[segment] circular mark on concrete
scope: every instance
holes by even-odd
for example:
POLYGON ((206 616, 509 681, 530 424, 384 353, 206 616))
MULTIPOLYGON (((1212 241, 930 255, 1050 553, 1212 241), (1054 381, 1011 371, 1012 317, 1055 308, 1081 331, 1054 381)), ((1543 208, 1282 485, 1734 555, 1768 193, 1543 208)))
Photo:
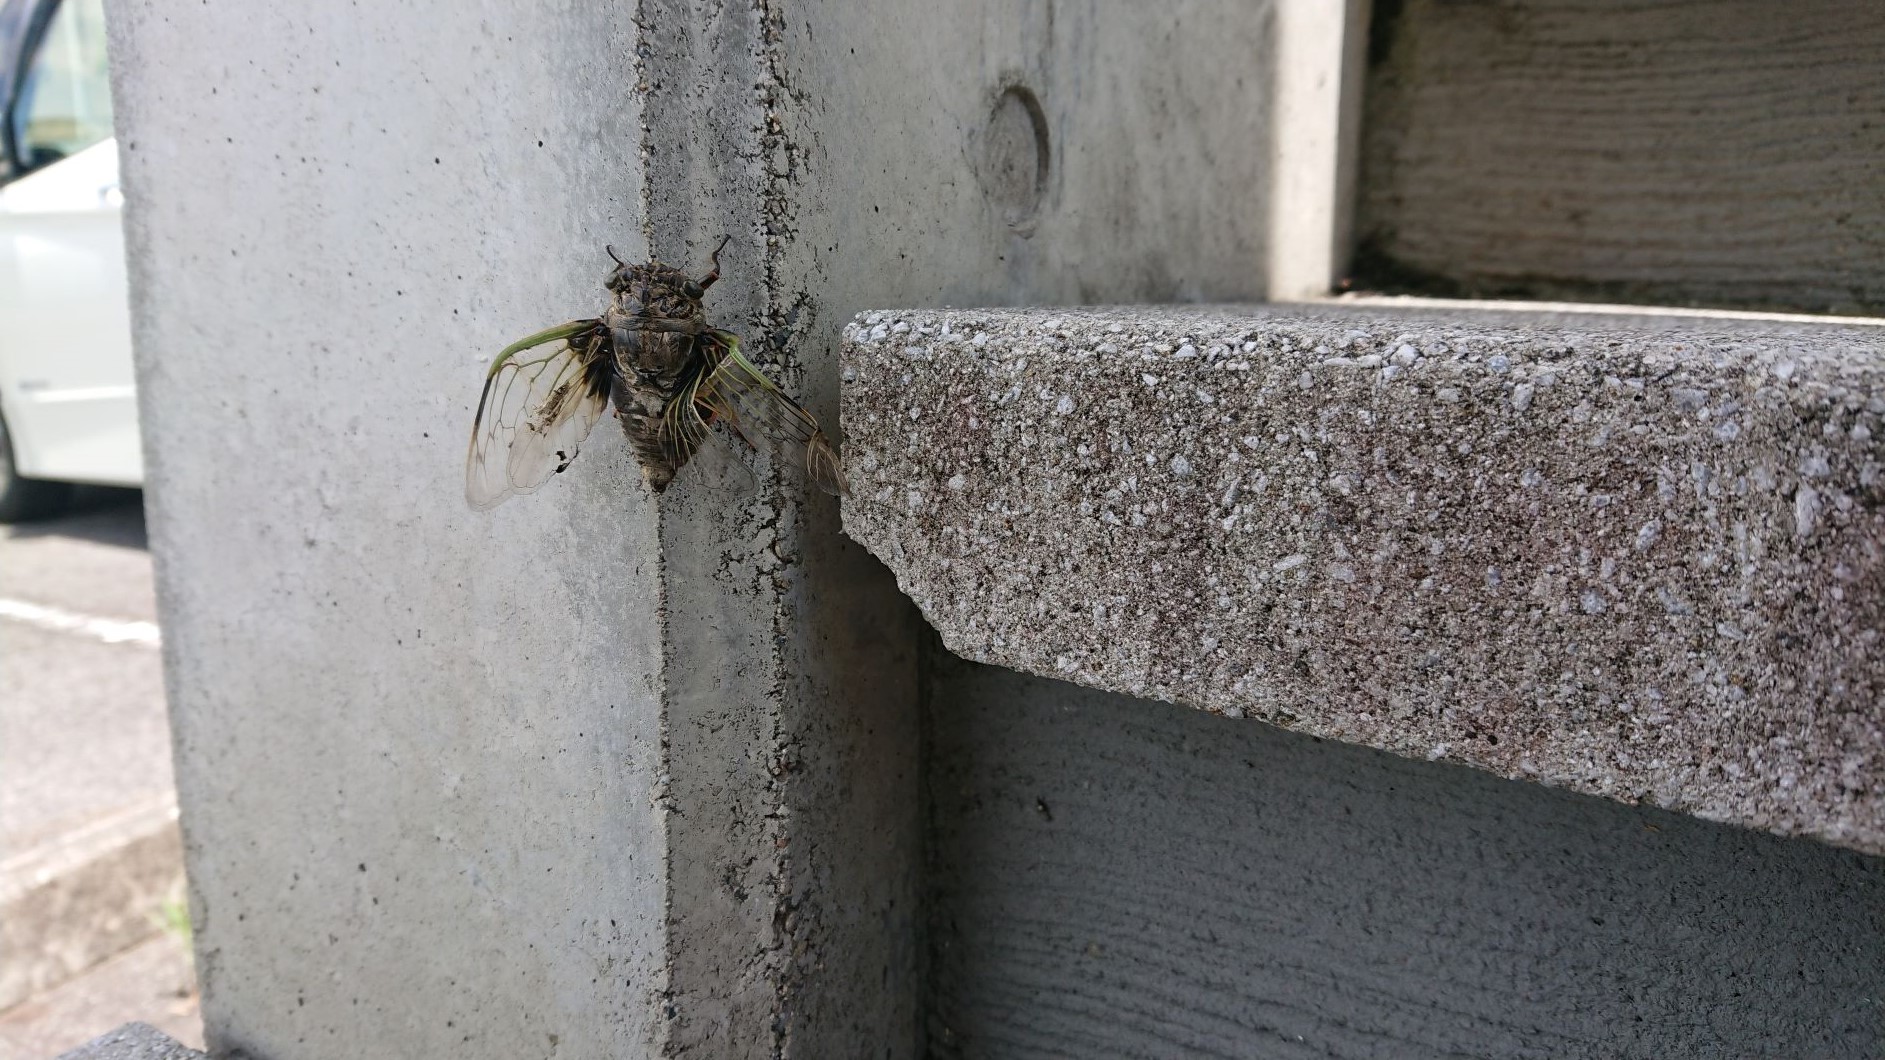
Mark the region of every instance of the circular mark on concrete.
POLYGON ((1025 86, 1011 85, 1001 92, 990 115, 982 146, 982 164, 986 191, 1008 226, 1025 231, 1031 228, 1046 193, 1051 159, 1048 129, 1044 111, 1036 95, 1025 86))

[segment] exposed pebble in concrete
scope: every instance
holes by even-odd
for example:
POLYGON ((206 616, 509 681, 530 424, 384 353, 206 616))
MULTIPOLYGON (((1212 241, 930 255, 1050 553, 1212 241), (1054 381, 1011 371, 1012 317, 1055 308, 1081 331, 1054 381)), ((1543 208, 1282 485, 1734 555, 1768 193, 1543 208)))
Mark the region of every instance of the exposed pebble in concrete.
POLYGON ((843 425, 854 490, 845 507, 845 529, 889 564, 952 650, 968 658, 1554 784, 1885 853, 1885 569, 1884 328, 1693 318, 1552 317, 1514 313, 1281 306, 1277 308, 874 313, 845 329, 843 425))

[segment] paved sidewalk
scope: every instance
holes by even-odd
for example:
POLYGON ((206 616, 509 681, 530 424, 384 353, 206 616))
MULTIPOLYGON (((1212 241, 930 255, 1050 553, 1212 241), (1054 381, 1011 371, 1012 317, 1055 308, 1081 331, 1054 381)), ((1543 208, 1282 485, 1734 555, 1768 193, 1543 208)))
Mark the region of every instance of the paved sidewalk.
MULTIPOLYGON (((151 575, 139 492, 90 489, 79 509, 60 519, 0 529, 0 1057, 46 1058, 128 1021, 141 1019, 173 1031, 178 990, 190 988, 180 942, 159 936, 164 906, 181 900, 182 867, 151 575)), ((184 1026, 194 1026, 194 1001, 184 1026)))
POLYGON ((0 1058, 7 1060, 48 1060, 133 1020, 149 1023, 184 1044, 199 1049, 203 1047, 203 1033, 190 961, 181 939, 166 933, 112 958, 73 979, 0 1014, 0 1058))

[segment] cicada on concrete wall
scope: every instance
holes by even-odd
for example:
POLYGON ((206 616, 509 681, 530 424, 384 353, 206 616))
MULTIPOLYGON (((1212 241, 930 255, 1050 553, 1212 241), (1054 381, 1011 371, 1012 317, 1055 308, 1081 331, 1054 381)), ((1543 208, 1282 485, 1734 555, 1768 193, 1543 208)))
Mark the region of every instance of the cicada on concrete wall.
POLYGON ((840 457, 813 417, 745 357, 735 334, 708 326, 703 304, 705 293, 719 277, 719 254, 726 240, 711 255, 712 270, 698 281, 659 261, 634 266, 619 260, 606 281, 612 302, 600 318, 576 320, 532 334, 503 349, 488 370, 474 425, 466 465, 466 498, 474 509, 490 509, 514 494, 529 493, 570 464, 586 436, 612 402, 648 485, 658 493, 713 439, 712 427, 722 425, 751 449, 775 440, 816 486, 834 495, 847 492, 840 457))

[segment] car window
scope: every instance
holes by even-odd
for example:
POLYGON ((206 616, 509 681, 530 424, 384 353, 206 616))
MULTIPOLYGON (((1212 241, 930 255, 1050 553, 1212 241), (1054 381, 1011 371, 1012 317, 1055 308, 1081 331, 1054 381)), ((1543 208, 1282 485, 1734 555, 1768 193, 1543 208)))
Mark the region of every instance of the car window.
POLYGON ((14 139, 26 170, 44 166, 100 142, 113 134, 102 0, 63 0, 53 15, 25 72, 11 117, 14 139))

